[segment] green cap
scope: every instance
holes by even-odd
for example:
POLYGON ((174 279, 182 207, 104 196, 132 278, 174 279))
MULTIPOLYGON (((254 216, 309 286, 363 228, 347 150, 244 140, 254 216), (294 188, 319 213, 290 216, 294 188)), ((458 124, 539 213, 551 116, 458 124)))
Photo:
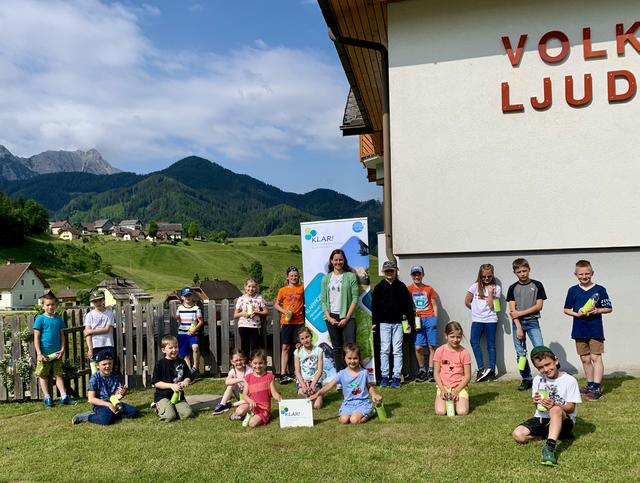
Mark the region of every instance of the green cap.
POLYGON ((549 353, 553 355, 554 358, 555 356, 554 352, 551 349, 546 346, 536 346, 531 350, 530 355, 531 358, 540 353, 549 353))

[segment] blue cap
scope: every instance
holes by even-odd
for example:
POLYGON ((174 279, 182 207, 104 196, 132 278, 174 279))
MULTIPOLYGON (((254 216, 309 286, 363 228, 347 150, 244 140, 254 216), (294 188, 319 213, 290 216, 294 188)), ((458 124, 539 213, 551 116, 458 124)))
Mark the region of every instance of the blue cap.
POLYGON ((410 274, 416 273, 420 273, 424 274, 424 270, 422 266, 420 265, 413 265, 410 270, 410 274))
POLYGON ((191 289, 192 288, 186 287, 180 291, 180 295, 184 297, 185 296, 191 295, 193 293, 191 289))

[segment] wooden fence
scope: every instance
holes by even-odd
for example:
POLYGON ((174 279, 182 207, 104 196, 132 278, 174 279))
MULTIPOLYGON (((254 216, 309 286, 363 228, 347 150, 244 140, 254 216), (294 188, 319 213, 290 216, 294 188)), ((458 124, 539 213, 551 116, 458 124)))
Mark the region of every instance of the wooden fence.
MULTIPOLYGON (((166 310, 162 305, 126 306, 122 311, 114 310, 116 324, 114 338, 117 360, 128 387, 149 387, 155 363, 161 357, 160 342, 164 335, 177 335, 175 315, 177 303, 173 302, 166 310)), ((0 384, 0 401, 31 399, 43 399, 34 372, 36 361, 33 339, 26 340, 26 327, 32 334, 35 317, 31 316, 0 316, 0 361, 6 361, 5 367, 0 369, 13 373, 13 388, 0 384), (31 358, 32 369, 24 381, 19 369, 26 354, 31 358), (11 354, 5 354, 5 329, 10 326, 11 354)), ((230 365, 230 349, 241 344, 238 327, 233 318, 234 302, 225 299, 219 302, 210 301, 204 308, 205 327, 201 337, 201 373, 206 376, 217 377, 228 372, 230 365)), ((90 370, 86 354, 86 346, 83 334, 83 321, 87 308, 65 310, 63 317, 66 323, 64 346, 65 350, 64 361, 70 392, 80 397, 86 397, 90 370)), ((280 334, 279 315, 269 303, 271 316, 263 318, 262 345, 271 356, 271 367, 276 373, 280 372, 280 334)))

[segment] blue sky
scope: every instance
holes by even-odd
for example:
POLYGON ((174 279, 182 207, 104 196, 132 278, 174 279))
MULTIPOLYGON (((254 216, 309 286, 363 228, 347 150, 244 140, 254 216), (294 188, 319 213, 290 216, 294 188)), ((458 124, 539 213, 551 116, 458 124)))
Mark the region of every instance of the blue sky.
POLYGON ((186 156, 196 154, 289 191, 304 192, 321 187, 334 189, 358 199, 381 198, 381 189, 367 182, 358 160, 357 137, 343 138, 338 128, 349 89, 317 4, 314 0, 143 0, 2 0, 0 10, 0 142, 16 155, 28 156, 50 149, 98 149, 106 160, 120 169, 144 173, 161 169, 186 156))

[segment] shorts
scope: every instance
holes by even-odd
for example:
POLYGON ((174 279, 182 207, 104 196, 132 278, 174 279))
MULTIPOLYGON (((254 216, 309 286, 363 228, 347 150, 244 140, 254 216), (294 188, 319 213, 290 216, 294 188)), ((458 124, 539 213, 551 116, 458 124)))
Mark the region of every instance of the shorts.
MULTIPOLYGON (((531 436, 543 438, 547 438, 549 429, 550 418, 533 417, 519 424, 525 427, 529 430, 531 436)), ((569 439, 573 437, 573 431, 574 423, 569 417, 565 417, 562 423, 559 439, 569 439)))
POLYGON ((604 353, 604 340, 600 339, 575 339, 576 348, 578 355, 583 356, 591 354, 595 354, 598 355, 604 353))
POLYGON ((45 378, 51 375, 54 376, 63 376, 62 359, 56 359, 52 361, 42 362, 38 361, 36 366, 35 375, 39 377, 45 378))
POLYGON ((199 345, 199 340, 197 335, 190 335, 187 333, 179 333, 177 337, 178 339, 179 353, 179 357, 182 358, 189 355, 191 351, 191 346, 195 345, 199 345))
MULTIPOLYGON (((467 399, 468 401, 469 397, 468 388, 465 387, 465 388, 460 391, 458 395, 461 398, 467 399)), ((440 397, 441 396, 441 392, 439 388, 437 388, 437 392, 436 397, 440 397)), ((448 391, 451 391, 452 388, 447 388, 448 391)))
POLYGON ((266 408, 258 405, 256 405, 252 411, 254 415, 259 417, 263 424, 265 425, 269 423, 271 415, 271 409, 270 407, 266 408))
POLYGON ((421 317, 421 329, 414 332, 414 345, 423 347, 430 346, 438 346, 437 316, 432 316, 430 317, 421 317))
POLYGON ((371 401, 368 397, 367 399, 348 400, 344 400, 340 407, 339 412, 339 416, 345 415, 350 416, 357 412, 365 416, 370 416, 374 409, 371 401))
POLYGON ((295 345, 298 341, 298 334, 300 330, 304 327, 304 324, 286 324, 281 326, 280 339, 281 344, 285 344, 291 346, 295 345))

